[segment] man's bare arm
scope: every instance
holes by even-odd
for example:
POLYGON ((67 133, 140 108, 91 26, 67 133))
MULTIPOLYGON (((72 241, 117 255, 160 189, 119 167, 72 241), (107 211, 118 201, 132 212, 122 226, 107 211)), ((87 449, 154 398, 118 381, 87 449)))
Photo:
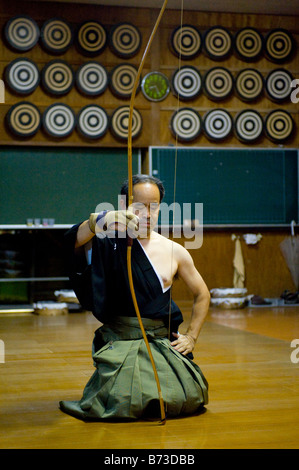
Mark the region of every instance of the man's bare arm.
POLYGON ((179 247, 178 266, 178 275, 185 283, 192 293, 194 298, 192 309, 190 323, 185 334, 186 335, 174 335, 177 339, 171 343, 178 351, 185 355, 193 350, 209 309, 210 299, 210 293, 203 279, 195 267, 192 257, 183 247, 179 247))

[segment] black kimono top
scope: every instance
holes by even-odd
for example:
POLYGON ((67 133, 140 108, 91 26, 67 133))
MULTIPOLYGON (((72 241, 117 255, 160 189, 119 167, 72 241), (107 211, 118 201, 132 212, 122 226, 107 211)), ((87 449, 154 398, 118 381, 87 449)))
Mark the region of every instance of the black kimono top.
MULTIPOLYGON (((136 316, 135 310, 131 296, 127 271, 127 240, 123 236, 119 238, 116 232, 102 238, 95 236, 92 241, 92 250, 91 265, 87 261, 86 252, 84 247, 74 250, 76 238, 79 225, 75 225, 65 234, 66 248, 68 259, 69 275, 72 286, 82 307, 91 311, 101 323, 112 323, 115 316, 136 316)), ((134 238, 132 249, 132 272, 135 291, 141 317, 155 319, 162 319, 168 328, 170 311, 169 304, 171 302, 170 332, 178 332, 178 326, 183 320, 181 311, 171 298, 170 289, 164 292, 158 277, 139 242, 134 238)))

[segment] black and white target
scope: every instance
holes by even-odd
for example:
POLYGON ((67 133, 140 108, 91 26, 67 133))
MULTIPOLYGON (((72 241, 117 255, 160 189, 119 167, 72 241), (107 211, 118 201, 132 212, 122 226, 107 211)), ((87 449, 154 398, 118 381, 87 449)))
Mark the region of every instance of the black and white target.
POLYGON ((229 70, 223 67, 213 67, 205 74, 204 79, 203 87, 206 94, 210 99, 215 100, 222 100, 228 97, 232 93, 234 84, 233 76, 229 70))
POLYGON ((290 113, 282 109, 280 109, 271 111, 266 117, 265 120, 265 132, 267 136, 271 141, 280 143, 283 142, 290 137, 293 132, 294 128, 294 121, 290 113))
POLYGON ((5 70, 5 80, 10 89, 15 92, 22 95, 30 94, 36 89, 39 84, 40 80, 40 75, 39 70, 36 64, 31 59, 25 58, 17 58, 10 63, 5 70))
POLYGON ((173 114, 172 119, 171 117, 170 127, 173 134, 176 137, 181 141, 191 141, 195 139, 200 135, 202 128, 202 121, 201 117, 197 111, 191 108, 181 108, 173 114))
POLYGON ((100 54, 105 48, 107 44, 108 39, 106 30, 102 24, 96 21, 86 21, 80 25, 76 36, 78 48, 83 55, 90 56, 92 57, 100 54))
POLYGON ((42 26, 40 36, 43 47, 49 52, 55 54, 61 54, 67 51, 72 44, 74 36, 73 31, 69 23, 62 19, 58 18, 52 18, 45 22, 42 26))
POLYGON ((95 61, 90 61, 81 65, 77 70, 75 79, 76 81, 76 85, 79 91, 84 94, 94 96, 102 94, 106 89, 108 85, 109 80, 107 71, 105 67, 99 63, 95 61))
POLYGON ((266 57, 270 60, 274 62, 280 63, 286 61, 290 57, 293 52, 294 48, 294 41, 292 35, 287 30, 278 28, 272 30, 266 35, 265 40, 264 50, 266 57))
POLYGON ((20 137, 30 137, 36 134, 39 129, 41 125, 41 114, 39 110, 36 106, 29 102, 24 101, 12 106, 9 110, 6 116, 6 120, 8 127, 13 134, 20 137))
POLYGON ((43 127, 45 131, 49 136, 58 137, 66 137, 71 134, 75 126, 75 115, 72 109, 68 105, 59 103, 52 103, 44 112, 42 118, 43 127))
POLYGON ((113 52, 117 55, 124 58, 129 58, 134 56, 139 50, 141 46, 142 37, 140 32, 137 27, 130 23, 121 23, 116 25, 110 30, 109 39, 110 46, 113 52))
POLYGON ((235 90, 238 96, 241 100, 249 102, 258 99, 261 95, 263 91, 264 87, 264 79, 262 75, 259 71, 255 69, 250 68, 248 69, 244 69, 240 71, 237 75, 235 79, 235 90))
POLYGON ((283 101, 289 98, 292 90, 292 85, 293 77, 290 72, 284 69, 275 69, 270 72, 267 76, 265 80, 265 87, 267 94, 271 100, 278 102, 283 101))
POLYGON ((216 60, 222 60, 228 57, 232 51, 233 45, 232 38, 230 32, 226 28, 219 26, 214 26, 205 32, 203 39, 204 51, 211 59, 216 60))
POLYGON ((40 35, 40 30, 36 22, 30 17, 26 15, 16 16, 12 18, 5 24, 4 31, 4 36, 9 46, 15 50, 23 52, 31 50, 37 43, 39 39, 40 35))
POLYGON ((173 52, 179 57, 183 59, 192 59, 200 53, 202 46, 202 38, 200 33, 198 29, 194 26, 187 24, 178 27, 172 32, 171 39, 171 44, 173 52))
MULTIPOLYGON (((117 138, 122 140, 128 138, 129 120, 129 110, 130 110, 129 106, 121 106, 114 111, 111 117, 110 124, 110 128, 113 135, 117 138)), ((133 108, 132 125, 132 139, 137 137, 141 133, 142 127, 142 117, 139 111, 133 108)))
POLYGON ((45 90, 50 93, 54 95, 64 95, 68 93, 72 88, 74 83, 74 74, 73 70, 70 65, 66 62, 62 60, 54 60, 46 64, 42 71, 42 84, 45 90))
POLYGON ((172 79, 172 87, 174 94, 183 100, 187 100, 192 99, 199 95, 202 87, 202 81, 200 73, 195 67, 191 66, 184 66, 174 72, 172 79))
POLYGON ((257 140, 262 135, 263 131, 263 120, 260 114, 256 110, 246 109, 248 110, 243 110, 236 115, 234 122, 234 128, 237 138, 241 141, 245 143, 251 143, 257 140))
POLYGON ((261 55, 263 51, 263 37, 259 31, 254 28, 241 28, 236 34, 234 38, 234 44, 235 50, 238 56, 242 59, 246 61, 253 61, 258 59, 261 55))
MULTIPOLYGON (((128 98, 131 96, 134 86, 138 71, 137 67, 132 64, 124 63, 126 64, 120 64, 113 68, 110 74, 110 78, 109 85, 113 93, 118 96, 124 98, 128 98)), ((140 83, 139 83, 136 91, 140 90, 139 89, 140 83)))
POLYGON ((100 106, 91 104, 86 106, 81 109, 77 117, 77 128, 80 133, 85 137, 92 139, 100 138, 107 132, 109 125, 109 120, 107 112, 100 106))
POLYGON ((227 138, 231 134, 233 127, 233 121, 231 116, 229 112, 225 110, 221 109, 214 109, 207 112, 203 118, 204 122, 204 131, 206 135, 209 139, 217 141, 217 140, 221 140, 227 138))

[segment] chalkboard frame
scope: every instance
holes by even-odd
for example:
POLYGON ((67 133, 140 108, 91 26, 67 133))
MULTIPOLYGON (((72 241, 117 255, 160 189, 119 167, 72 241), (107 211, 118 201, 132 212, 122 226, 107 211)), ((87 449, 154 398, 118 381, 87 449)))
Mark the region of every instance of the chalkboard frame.
MULTIPOLYGON (((299 216, 298 191, 299 172, 299 150, 286 148, 240 148, 196 147, 152 146, 149 149, 149 172, 163 181, 166 191, 164 202, 170 205, 175 202, 181 205, 189 202, 193 207, 195 202, 202 203, 203 211, 203 227, 289 227, 293 219, 298 222, 299 216), (234 161, 238 163, 237 157, 246 155, 247 160, 250 155, 253 163, 247 171, 251 177, 248 181, 252 181, 252 171, 256 171, 256 177, 261 187, 251 187, 244 183, 244 189, 236 192, 239 197, 237 203, 240 211, 248 214, 251 205, 252 215, 247 217, 211 216, 211 211, 218 206, 225 208, 225 198, 230 204, 234 202, 232 190, 230 196, 223 193, 223 178, 228 175, 228 166, 226 172, 222 171, 227 162, 226 155, 230 155, 230 162, 234 161), (197 155, 201 155, 200 162, 202 157, 216 153, 221 158, 215 166, 215 158, 212 162, 213 170, 208 177, 197 168, 188 169, 188 157, 182 166, 181 155, 187 156, 193 152, 197 155), (194 186, 195 179, 200 187, 210 184, 211 191, 205 191, 205 197, 212 192, 209 202, 203 198, 187 195, 183 196, 182 192, 188 193, 194 186), (273 201, 281 213, 274 217, 261 216, 261 209, 265 211, 272 210, 271 201, 273 201), (269 185, 279 182, 279 177, 281 185, 280 191, 283 201, 283 205, 273 189, 272 194, 268 194, 269 185), (261 156, 265 156, 273 155, 271 162, 277 163, 275 169, 265 165, 265 160, 257 160, 261 156), (280 164, 279 155, 284 156, 284 160, 281 165, 283 175, 276 174, 280 164), (262 176, 259 170, 259 162, 263 162, 262 168, 267 170, 267 175, 262 176), (259 192, 265 196, 263 209, 263 202, 259 203, 259 192), (260 213, 258 217, 253 218, 254 210, 260 213), (164 158, 163 166, 156 160, 164 158), (176 173, 175 190, 173 180, 176 173), (217 184, 217 179, 221 182, 222 186, 217 184), (222 180, 219 176, 222 172, 222 180), (210 200, 214 198, 214 202, 210 200)), ((181 226, 186 222, 182 210, 178 216, 174 216, 174 220, 170 220, 170 225, 181 226)), ((240 186, 240 181, 233 174, 232 181, 240 186)), ((159 218, 159 225, 164 226, 166 222, 159 218)), ((243 164, 241 175, 246 169, 243 164)), ((195 215, 193 210, 191 218, 195 215)), ((208 164, 206 169, 211 168, 208 164)))
MULTIPOLYGON (((98 204, 106 202, 117 208, 118 204, 118 196, 121 184, 128 176, 126 148, 46 147, 40 147, 0 146, 0 228, 27 228, 27 219, 33 219, 34 228, 43 228, 42 219, 55 219, 54 228, 68 227, 80 222, 88 217, 90 212, 94 212, 98 204), (40 224, 34 224, 34 219, 40 220, 40 224)), ((141 153, 139 149, 133 149, 133 172, 140 172, 141 164, 141 153)))

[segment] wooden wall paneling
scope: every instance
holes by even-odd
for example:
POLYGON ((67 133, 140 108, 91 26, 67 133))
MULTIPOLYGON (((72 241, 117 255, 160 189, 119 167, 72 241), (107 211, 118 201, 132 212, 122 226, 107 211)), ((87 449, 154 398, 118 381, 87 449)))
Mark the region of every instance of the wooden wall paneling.
MULTIPOLYGON (((294 293, 295 287, 290 272, 282 255, 279 246, 284 239, 290 235, 290 231, 286 230, 257 229, 253 230, 249 228, 247 229, 237 230, 232 229, 212 231, 208 229, 204 229, 203 236, 203 245, 198 249, 190 250, 191 255, 197 268, 203 277, 209 288, 233 287, 233 260, 235 248, 235 242, 230 238, 233 233, 241 237, 241 245, 245 268, 245 286, 248 290, 248 294, 260 295, 267 298, 278 298, 286 288, 294 293), (262 239, 255 245, 246 245, 242 236, 246 233, 262 233, 262 239)), ((178 299, 190 300, 191 296, 187 289, 181 280, 177 280, 174 285, 174 297, 178 299)), ((178 242, 183 245, 186 240, 183 236, 178 242)))
MULTIPOLYGON (((75 28, 84 20, 94 19, 102 23, 109 30, 114 24, 125 21, 131 22, 138 27, 142 35, 142 45, 140 50, 133 58, 126 60, 116 56, 108 47, 98 56, 93 58, 110 70, 117 64, 127 61, 138 66, 153 25, 159 10, 135 8, 123 8, 77 4, 75 9, 66 4, 61 3, 15 2, 11 5, 1 0, 0 5, 0 26, 1 30, 9 18, 20 13, 27 14, 37 21, 40 27, 47 19, 59 16, 67 20, 75 28)), ((214 24, 226 27, 233 33, 244 27, 255 27, 264 35, 271 29, 281 27, 290 31, 299 44, 299 27, 295 17, 279 16, 197 12, 184 11, 183 23, 196 25, 202 33, 214 24)), ((144 118, 143 133, 132 145, 144 147, 151 145, 165 145, 175 142, 169 127, 171 116, 178 106, 178 100, 171 93, 164 101, 157 103, 148 102, 140 92, 136 98, 136 107, 141 110, 144 118)), ((172 30, 180 24, 180 11, 168 10, 164 16, 144 68, 143 76, 150 70, 159 69, 171 79, 174 70, 179 67, 179 59, 170 51, 170 37, 172 30)), ((229 111, 233 117, 242 109, 251 108, 259 110, 264 117, 272 109, 280 107, 291 112, 298 129, 299 122, 298 106, 289 102, 279 104, 271 102, 265 95, 253 103, 244 103, 233 94, 230 98, 220 102, 212 101, 202 93, 193 101, 180 102, 179 106, 195 107, 202 116, 210 108, 221 107, 229 111)), ((27 99, 44 108, 55 101, 65 102, 78 109, 89 103, 96 103, 104 107, 108 112, 123 104, 128 104, 128 100, 118 99, 107 89, 101 96, 94 98, 86 97, 78 92, 75 87, 66 96, 57 98, 47 94, 40 85, 27 99)), ((222 66, 228 68, 235 76, 240 69, 253 66, 262 72, 263 76, 279 66, 262 57, 257 62, 249 63, 241 60, 233 53, 224 61, 213 61, 202 52, 191 61, 182 60, 181 65, 192 65, 197 67, 202 75, 213 66, 222 66)), ((40 70, 50 60, 56 57, 43 50, 39 43, 30 51, 25 54, 12 51, 0 40, 0 77, 9 62, 20 55, 29 57, 36 62, 40 70)), ((96 143, 83 139, 75 133, 60 144, 86 145, 122 146, 126 143, 118 142, 109 132, 96 143)), ((76 70, 80 65, 91 59, 78 52, 74 44, 68 51, 58 57, 66 61, 76 70)), ((281 65, 293 73, 295 77, 299 77, 299 57, 298 52, 289 61, 281 65)), ((53 145, 41 131, 29 141, 24 141, 24 145, 46 144, 53 145)), ((0 137, 3 144, 22 144, 1 126, 0 137)), ((13 94, 6 86, 6 106, 25 99, 13 94)), ((221 142, 222 147, 244 145, 234 135, 221 142)), ((214 145, 203 134, 201 136, 187 145, 214 145)), ((285 143, 285 147, 297 147, 299 142, 298 130, 294 136, 285 143)), ((278 145, 263 136, 256 145, 264 147, 272 147, 278 145)), ((1 107, 1 122, 5 108, 1 107)))

